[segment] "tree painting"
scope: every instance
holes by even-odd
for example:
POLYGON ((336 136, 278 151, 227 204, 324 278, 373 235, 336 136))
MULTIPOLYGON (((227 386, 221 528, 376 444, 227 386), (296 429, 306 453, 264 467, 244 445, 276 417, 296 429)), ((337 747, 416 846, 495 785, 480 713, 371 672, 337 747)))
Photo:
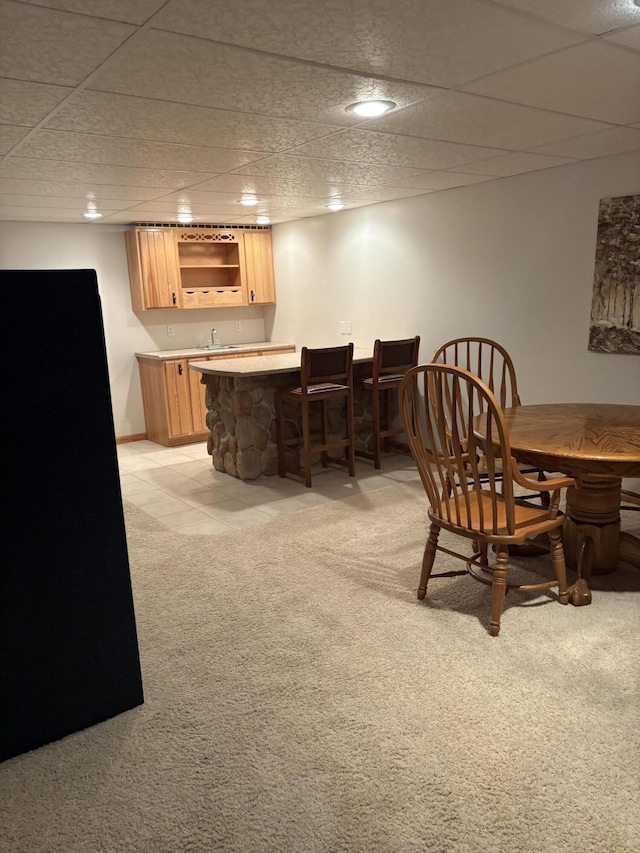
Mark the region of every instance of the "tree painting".
POLYGON ((589 342, 589 350, 597 352, 635 354, 640 354, 640 195, 600 199, 589 342))

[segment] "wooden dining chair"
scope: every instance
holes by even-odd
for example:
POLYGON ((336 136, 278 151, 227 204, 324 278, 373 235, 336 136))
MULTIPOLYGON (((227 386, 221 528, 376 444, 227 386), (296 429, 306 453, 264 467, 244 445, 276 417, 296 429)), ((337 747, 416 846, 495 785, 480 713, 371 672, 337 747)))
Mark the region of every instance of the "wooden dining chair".
POLYGON ((484 382, 467 370, 454 366, 430 363, 413 367, 403 378, 399 393, 403 421, 413 457, 428 498, 429 533, 424 552, 417 595, 420 600, 425 597, 437 551, 464 561, 466 568, 460 571, 447 571, 432 576, 448 577, 468 573, 475 579, 490 586, 492 591, 491 617, 488 628, 490 635, 498 636, 505 595, 508 590, 535 591, 558 586, 558 599, 563 605, 569 602, 564 553, 561 532, 564 519, 558 508, 561 490, 575 484, 575 480, 564 476, 538 483, 523 476, 511 454, 508 434, 499 401, 484 382), (555 579, 517 586, 508 582, 509 548, 544 533, 548 536, 555 579), (551 495, 548 507, 526 501, 516 502, 514 492, 515 485, 546 490, 551 495), (442 529, 471 541, 473 554, 469 556, 439 545, 438 540, 442 529), (474 409, 479 402, 486 417, 486 434, 480 439, 473 430, 474 409), (485 458, 486 471, 481 471, 477 459, 485 458), (491 547, 493 566, 488 562, 491 547))
MULTIPOLYGON (((496 397, 501 409, 522 405, 518 391, 516 372, 510 355, 502 345, 491 339, 480 337, 463 337, 448 341, 440 346, 433 355, 431 362, 457 366, 469 371, 480 379, 496 397)), ((536 474, 538 481, 544 480, 546 475, 543 471, 527 466, 520 466, 521 474, 536 474)), ((473 400, 473 415, 481 414, 483 402, 479 397, 473 400)), ((548 493, 539 489, 537 495, 543 503, 548 503, 548 493)), ((467 428, 460 435, 464 448, 467 438, 467 428)), ((483 465, 482 455, 478 462, 483 465)))
POLYGON ((405 432, 402 426, 393 424, 394 411, 399 416, 397 405, 397 393, 404 374, 418 363, 420 337, 416 336, 412 338, 397 340, 384 340, 377 339, 374 343, 372 369, 372 375, 363 379, 360 385, 371 393, 372 405, 373 451, 357 449, 355 455, 374 460, 374 468, 381 469, 381 453, 394 450, 409 453, 409 445, 396 439, 405 432), (394 408, 394 397, 396 404, 394 408))
POLYGON ((279 477, 285 477, 289 473, 302 477, 307 487, 312 486, 312 465, 314 455, 320 454, 320 461, 325 468, 331 464, 348 467, 349 476, 355 476, 355 441, 353 399, 353 343, 344 346, 325 348, 301 348, 301 380, 299 386, 279 388, 275 395, 279 477), (330 415, 328 402, 343 403, 340 423, 329 423, 330 415), (330 455, 329 450, 342 450, 342 457, 330 455))

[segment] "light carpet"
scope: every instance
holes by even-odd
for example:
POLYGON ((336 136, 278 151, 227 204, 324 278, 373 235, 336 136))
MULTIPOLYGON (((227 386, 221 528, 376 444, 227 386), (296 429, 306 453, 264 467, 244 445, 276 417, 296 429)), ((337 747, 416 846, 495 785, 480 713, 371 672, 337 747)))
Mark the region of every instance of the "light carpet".
MULTIPOLYGON (((0 847, 4 853, 200 853, 205 851, 303 853, 500 853, 636 853, 640 850, 639 649, 640 572, 628 566, 597 582, 591 607, 560 606, 553 592, 507 596, 500 637, 487 635, 491 591, 468 577, 432 580, 424 603, 415 598, 426 527, 425 502, 419 483, 405 483, 278 518, 261 526, 217 536, 177 536, 131 504, 125 507, 145 695, 145 705, 0 765, 0 847)), ((519 560, 521 574, 550 572, 547 558, 519 560)), ((438 569, 452 561, 440 555, 438 569)))

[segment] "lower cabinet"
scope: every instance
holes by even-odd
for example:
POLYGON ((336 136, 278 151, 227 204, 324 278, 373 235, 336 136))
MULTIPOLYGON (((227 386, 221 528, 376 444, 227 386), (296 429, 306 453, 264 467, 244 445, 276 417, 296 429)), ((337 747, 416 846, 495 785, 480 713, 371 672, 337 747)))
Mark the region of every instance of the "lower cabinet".
POLYGON ((295 351, 295 347, 285 347, 280 349, 235 353, 227 353, 201 358, 163 359, 138 357, 147 439, 167 447, 204 441, 209 435, 206 420, 205 385, 201 383, 201 374, 188 368, 188 363, 223 358, 239 358, 247 356, 266 355, 295 351))

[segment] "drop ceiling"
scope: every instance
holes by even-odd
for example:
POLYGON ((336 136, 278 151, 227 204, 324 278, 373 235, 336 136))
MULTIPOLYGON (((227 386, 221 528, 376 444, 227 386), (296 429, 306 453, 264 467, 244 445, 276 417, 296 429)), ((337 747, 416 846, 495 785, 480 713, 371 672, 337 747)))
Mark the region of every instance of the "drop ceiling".
POLYGON ((624 152, 640 151, 640 9, 633 0, 265 0, 63 0, 54 2, 0 1, 0 220, 86 223, 88 227, 139 222, 176 222, 179 214, 191 214, 195 223, 255 224, 258 214, 275 223, 331 213, 326 205, 337 198, 349 208, 430 193, 624 152), (344 110, 351 103, 368 99, 392 100, 398 106, 378 119, 363 119, 344 110), (255 194, 260 204, 250 209, 237 203, 244 194, 255 194), (95 208, 103 217, 88 223, 83 214, 95 208))

